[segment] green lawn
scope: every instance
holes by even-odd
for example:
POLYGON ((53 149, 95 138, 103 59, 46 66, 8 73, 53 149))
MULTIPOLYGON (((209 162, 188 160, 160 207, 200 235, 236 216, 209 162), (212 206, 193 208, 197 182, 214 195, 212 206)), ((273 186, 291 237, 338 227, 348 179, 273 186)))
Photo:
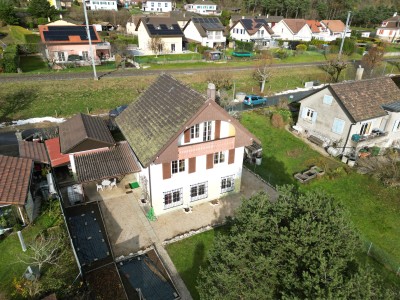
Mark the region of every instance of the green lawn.
MULTIPOLYGON (((242 114, 241 123, 259 138, 263 145, 263 158, 261 166, 257 166, 254 170, 273 185, 292 184, 298 185, 301 190, 322 189, 331 194, 344 205, 349 214, 350 220, 356 227, 365 243, 358 256, 361 263, 371 267, 381 274, 388 286, 400 288, 400 278, 394 274, 400 266, 400 221, 398 217, 400 213, 400 189, 386 188, 370 177, 359 174, 337 161, 323 156, 284 129, 279 129, 272 127, 268 115, 262 110, 242 114), (300 185, 294 181, 293 174, 306 169, 313 164, 326 168, 327 174, 307 185, 300 185), (371 256, 365 255, 371 242, 372 242, 371 256)), ((212 245, 216 232, 210 231, 190 238, 168 246, 167 250, 182 277, 195 299, 198 299, 195 283, 200 265, 204 260, 204 255, 212 245)))
POLYGON ((30 72, 39 73, 48 72, 50 69, 40 56, 20 56, 20 66, 21 70, 25 73, 32 73, 30 72))

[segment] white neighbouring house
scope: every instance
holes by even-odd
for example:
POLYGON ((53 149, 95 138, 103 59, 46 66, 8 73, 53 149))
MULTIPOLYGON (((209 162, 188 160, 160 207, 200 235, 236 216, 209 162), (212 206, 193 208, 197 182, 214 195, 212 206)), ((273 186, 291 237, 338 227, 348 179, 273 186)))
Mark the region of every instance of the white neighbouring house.
POLYGON ((341 83, 329 85, 302 99, 298 121, 294 128, 314 142, 319 141, 319 144, 325 147, 330 146, 345 154, 352 152, 356 153, 365 146, 370 147, 376 146, 382 148, 394 146, 400 147, 400 89, 390 77, 379 78, 341 83))
POLYGON ((268 26, 266 19, 260 19, 244 18, 237 21, 230 29, 230 35, 232 39, 241 41, 250 42, 254 42, 258 45, 262 47, 269 47, 270 43, 273 38, 274 34, 273 30, 268 26))
POLYGON ((173 210, 186 208, 193 205, 217 199, 231 193, 239 192, 240 188, 243 163, 244 148, 258 142, 254 136, 215 102, 215 86, 210 83, 207 98, 167 74, 161 74, 138 99, 129 105, 127 109, 116 118, 116 122, 130 145, 141 168, 140 175, 140 181, 149 183, 140 186, 147 186, 148 199, 157 216, 173 210))
POLYGON ((271 28, 277 36, 277 39, 289 41, 311 41, 312 37, 312 32, 310 28, 304 19, 283 19, 277 23, 271 28))
POLYGON ((142 1, 142 11, 147 12, 157 12, 161 13, 165 12, 169 12, 173 10, 173 4, 171 0, 148 0, 146 1, 142 1))
POLYGON ((203 46, 206 46, 212 48, 220 47, 225 48, 226 39, 225 28, 217 17, 193 17, 186 25, 183 30, 184 35, 187 40, 192 41, 199 43, 203 46))
POLYGON ((85 0, 86 8, 89 10, 111 10, 116 11, 118 10, 117 5, 117 0, 85 0))
POLYGON ((153 38, 154 42, 158 43, 157 47, 158 47, 156 54, 169 53, 182 53, 182 48, 183 40, 184 35, 180 27, 176 21, 172 18, 158 17, 148 17, 144 18, 141 18, 137 25, 136 30, 138 33, 139 49, 146 54, 155 54, 154 50, 151 46, 153 38))
POLYGON ((377 34, 376 32, 377 37, 383 40, 394 43, 400 43, 400 16, 395 12, 392 18, 387 19, 382 22, 381 27, 377 28, 377 34))
POLYGON ((329 34, 329 39, 328 37, 327 41, 337 40, 335 39, 342 38, 344 33, 345 33, 345 37, 351 37, 351 29, 349 28, 348 27, 346 31, 346 25, 340 20, 322 20, 321 22, 322 26, 326 29, 329 34))
POLYGON ((196 13, 202 15, 220 15, 221 13, 222 12, 218 11, 218 7, 214 2, 206 0, 199 0, 191 4, 186 4, 185 3, 184 8, 186 11, 196 13))

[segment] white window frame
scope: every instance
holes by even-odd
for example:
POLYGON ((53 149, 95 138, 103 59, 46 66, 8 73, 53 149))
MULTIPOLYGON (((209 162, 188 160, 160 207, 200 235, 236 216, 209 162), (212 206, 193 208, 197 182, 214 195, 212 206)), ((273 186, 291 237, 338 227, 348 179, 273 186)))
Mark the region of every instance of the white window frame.
POLYGON ((400 120, 396 120, 394 124, 393 129, 393 130, 391 131, 396 132, 400 131, 400 120))
POLYGON ((65 54, 64 52, 60 51, 56 53, 58 54, 57 55, 58 61, 66 61, 65 54))
POLYGON ((180 188, 176 189, 169 191, 163 193, 164 209, 165 210, 170 208, 179 206, 183 204, 183 188, 180 188))
POLYGON ((171 166, 171 173, 174 174, 180 173, 185 171, 185 161, 184 159, 182 160, 178 160, 172 161, 171 166))
POLYGON ((173 42, 171 45, 171 51, 173 54, 176 50, 176 46, 173 42))
POLYGON ((210 141, 212 138, 212 123, 211 121, 207 121, 203 123, 203 141, 210 141))
POLYGON ((306 107, 304 108, 303 119, 305 119, 307 121, 314 123, 316 121, 316 111, 313 109, 306 107), (315 121, 314 120, 315 117, 315 121))
POLYGON ((218 152, 214 153, 214 157, 213 162, 214 160, 214 165, 217 164, 221 164, 225 162, 225 154, 222 150, 222 152, 218 152))
POLYGON ((221 194, 224 193, 226 193, 234 190, 234 179, 235 181, 234 175, 229 175, 231 176, 226 176, 221 178, 221 194))
POLYGON ((362 121, 360 130, 359 134, 362 135, 368 135, 370 132, 372 126, 372 122, 363 122, 362 121))
POLYGON ((208 182, 201 182, 203 183, 194 184, 190 186, 190 194, 191 202, 192 202, 207 198, 208 196, 208 182), (200 190, 201 192, 201 187, 203 192, 202 194, 199 194, 200 190))
POLYGON ((192 139, 200 138, 199 137, 200 128, 199 124, 198 124, 191 126, 190 131, 191 140, 192 139))

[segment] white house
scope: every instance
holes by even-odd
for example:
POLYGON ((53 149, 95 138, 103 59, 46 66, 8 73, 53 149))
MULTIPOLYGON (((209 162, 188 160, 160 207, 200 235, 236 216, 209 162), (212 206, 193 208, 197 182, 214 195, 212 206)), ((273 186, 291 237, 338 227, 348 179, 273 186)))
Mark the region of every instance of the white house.
POLYGON ((340 20, 322 20, 321 23, 322 25, 329 34, 329 38, 328 41, 336 40, 338 38, 342 38, 344 33, 345 33, 345 37, 350 37, 351 35, 351 30, 350 28, 346 28, 345 24, 340 20))
POLYGON ((167 74, 162 74, 156 80, 137 100, 130 104, 126 110, 117 117, 116 121, 124 136, 132 148, 138 162, 141 166, 140 181, 149 183, 140 186, 147 186, 148 197, 156 215, 160 215, 170 211, 184 208, 219 198, 230 193, 234 193, 240 191, 244 147, 251 145, 257 139, 214 101, 215 95, 215 87, 212 83, 207 98, 167 74))
POLYGON ((311 41, 312 37, 312 32, 310 28, 304 19, 283 19, 277 23, 272 28, 275 34, 279 36, 278 39, 282 40, 293 41, 311 41))
POLYGON ((268 25, 267 21, 264 19, 255 19, 249 18, 251 19, 241 19, 236 22, 230 29, 230 36, 235 40, 250 42, 254 42, 260 46, 269 46, 270 42, 274 35, 273 31, 268 25))
POLYGON ((153 49, 152 43, 157 43, 158 51, 157 49, 157 54, 166 53, 182 53, 183 40, 184 35, 180 27, 176 21, 172 18, 158 17, 147 17, 145 18, 141 18, 137 25, 136 30, 138 33, 139 49, 146 54, 155 54, 154 47, 153 49))
POLYGON ((160 13, 165 12, 169 12, 173 10, 173 4, 171 0, 147 0, 142 2, 142 11, 147 12, 158 12, 160 13))
POLYGON ((104 1, 98 0, 85 0, 86 6, 88 10, 112 10, 116 11, 118 10, 117 5, 117 0, 102 0, 104 1))
POLYGON ((391 78, 385 77, 329 85, 321 89, 301 100, 299 117, 295 128, 311 140, 325 147, 330 146, 345 154, 358 152, 361 148, 376 146, 382 148, 393 146, 400 146, 400 90, 391 78))
POLYGON ((225 28, 217 17, 193 17, 186 25, 183 30, 185 37, 188 41, 192 41, 196 42, 201 43, 202 46, 206 46, 211 48, 220 47, 225 47, 226 39, 225 28))
POLYGON ((196 13, 202 15, 219 15, 222 13, 216 9, 219 7, 214 3, 214 2, 206 0, 199 0, 191 4, 185 4, 184 9, 187 11, 196 13))
POLYGON ((398 16, 396 11, 392 17, 383 21, 381 25, 382 26, 377 29, 377 37, 383 40, 391 42, 395 42, 399 43, 400 41, 400 16, 398 16))

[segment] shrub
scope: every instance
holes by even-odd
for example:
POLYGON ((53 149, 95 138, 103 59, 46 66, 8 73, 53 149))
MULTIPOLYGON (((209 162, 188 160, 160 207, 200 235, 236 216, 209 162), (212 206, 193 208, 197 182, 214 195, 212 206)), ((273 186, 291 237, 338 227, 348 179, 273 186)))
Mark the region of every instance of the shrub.
POLYGON ((289 55, 288 51, 284 49, 279 49, 275 51, 275 56, 279 58, 280 59, 284 59, 288 57, 289 55))
POLYGON ((309 51, 316 51, 317 50, 317 46, 315 45, 309 45, 308 48, 309 51))
POLYGON ((296 46, 296 51, 300 53, 302 53, 306 51, 307 50, 307 46, 304 44, 300 44, 296 46))
POLYGON ((271 118, 271 123, 273 127, 278 128, 283 128, 285 124, 283 119, 282 115, 278 113, 274 113, 271 118))
POLYGON ((357 53, 361 55, 363 55, 366 49, 365 47, 358 47, 357 49, 357 53))
POLYGON ((235 50, 247 51, 252 52, 254 48, 254 43, 250 42, 235 41, 235 50))
POLYGON ((5 73, 16 73, 17 71, 19 59, 18 52, 18 46, 16 45, 8 45, 5 51, 4 51, 2 63, 2 67, 5 73))

